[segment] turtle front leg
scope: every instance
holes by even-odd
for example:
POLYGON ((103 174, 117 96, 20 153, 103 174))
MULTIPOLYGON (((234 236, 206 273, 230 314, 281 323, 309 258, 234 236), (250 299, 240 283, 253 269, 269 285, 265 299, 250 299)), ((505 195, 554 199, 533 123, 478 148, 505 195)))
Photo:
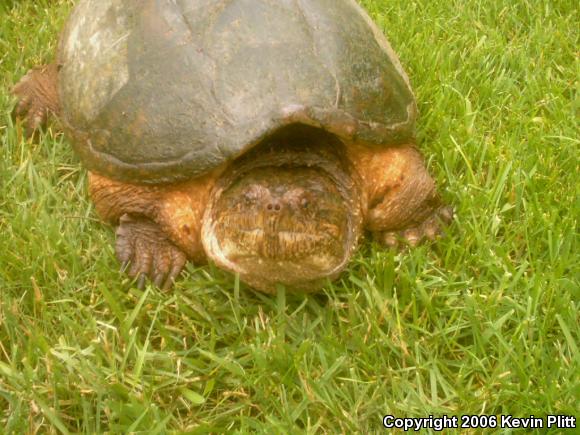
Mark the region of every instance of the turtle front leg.
POLYGON ((124 270, 133 278, 138 278, 138 286, 143 287, 147 277, 157 286, 166 289, 170 287, 181 272, 188 259, 198 263, 206 261, 201 239, 201 221, 213 182, 213 177, 209 176, 178 184, 149 186, 121 182, 93 173, 89 173, 89 189, 97 211, 103 220, 117 227, 115 253, 124 270))
POLYGON ((50 115, 58 115, 60 111, 60 106, 58 96, 58 67, 55 63, 32 68, 12 89, 12 94, 18 99, 13 113, 15 117, 23 119, 26 127, 26 135, 30 136, 39 128, 46 125, 50 115))
POLYGON ((103 220, 117 227, 116 236, 115 252, 123 270, 132 278, 137 278, 138 287, 143 288, 147 278, 160 288, 168 289, 181 272, 187 261, 187 254, 175 244, 170 235, 163 227, 165 223, 162 211, 166 191, 156 186, 146 186, 120 182, 89 172, 89 189, 97 211, 103 220))
POLYGON ((351 157, 363 181, 367 195, 368 205, 366 217, 366 227, 378 242, 389 247, 397 247, 403 242, 413 247, 425 240, 433 240, 440 236, 446 224, 450 223, 453 217, 453 209, 441 203, 435 184, 425 167, 421 153, 412 145, 408 145, 379 150, 353 146, 351 157))

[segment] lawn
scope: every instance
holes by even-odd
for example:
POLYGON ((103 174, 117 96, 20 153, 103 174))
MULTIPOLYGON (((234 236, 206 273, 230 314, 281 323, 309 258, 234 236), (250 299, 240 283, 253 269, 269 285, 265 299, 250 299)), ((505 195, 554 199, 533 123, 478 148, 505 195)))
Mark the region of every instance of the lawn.
POLYGON ((400 253, 388 251, 366 240, 343 276, 317 296, 282 294, 272 297, 255 292, 212 266, 189 266, 183 279, 169 293, 150 287, 141 292, 119 271, 113 248, 114 232, 99 221, 87 195, 87 176, 65 137, 48 129, 37 142, 27 141, 9 117, 13 103, 8 90, 31 66, 51 61, 60 27, 72 3, 64 1, 0 1, 0 433, 135 432, 220 432, 225 431, 282 433, 381 432, 384 414, 405 417, 478 414, 544 417, 548 414, 580 415, 580 356, 579 349, 580 260, 578 240, 579 194, 579 8, 574 0, 448 0, 363 0, 363 4, 390 39, 410 77, 419 105, 418 138, 446 201, 455 206, 457 218, 441 241, 400 253))

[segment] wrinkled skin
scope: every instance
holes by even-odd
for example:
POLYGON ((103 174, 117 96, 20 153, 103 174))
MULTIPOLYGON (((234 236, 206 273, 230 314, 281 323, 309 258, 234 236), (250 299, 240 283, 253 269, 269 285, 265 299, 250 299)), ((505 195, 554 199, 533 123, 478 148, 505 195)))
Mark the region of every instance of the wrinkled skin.
MULTIPOLYGON (((422 157, 413 144, 378 149, 363 143, 342 143, 335 137, 311 127, 295 125, 277 133, 245 155, 203 176, 179 183, 152 185, 131 184, 90 173, 89 189, 97 211, 104 220, 117 227, 116 253, 124 268, 142 286, 147 276, 157 286, 168 288, 180 273, 187 259, 199 263, 209 259, 230 272, 239 273, 241 279, 259 290, 272 293, 280 283, 292 290, 313 291, 319 289, 327 280, 336 278, 348 263, 365 229, 380 243, 390 248, 406 244, 413 246, 424 240, 433 240, 441 233, 442 225, 452 219, 451 209, 441 205, 435 186, 424 165, 422 157)), ((29 128, 34 128, 44 120, 45 114, 58 112, 57 86, 49 86, 52 68, 33 70, 13 90, 18 99, 18 115, 26 120, 29 128)))

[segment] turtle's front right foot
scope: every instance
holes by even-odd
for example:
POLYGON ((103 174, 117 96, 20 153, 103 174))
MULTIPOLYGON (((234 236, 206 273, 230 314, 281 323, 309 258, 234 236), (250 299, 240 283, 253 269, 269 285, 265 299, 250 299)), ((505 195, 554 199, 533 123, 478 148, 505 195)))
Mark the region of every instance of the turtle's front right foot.
POLYGON ((445 227, 453 221, 454 213, 453 208, 449 206, 441 206, 435 210, 422 222, 411 226, 403 230, 395 231, 378 231, 373 234, 375 240, 385 246, 392 248, 398 248, 406 246, 416 246, 420 243, 427 240, 433 241, 442 235, 445 227))
POLYGON ((165 290, 171 287, 183 269, 187 261, 186 255, 170 241, 166 235, 155 222, 143 217, 137 217, 126 214, 120 218, 120 223, 116 233, 117 237, 116 244, 116 255, 122 266, 122 270, 127 270, 128 275, 132 278, 138 277, 138 288, 144 288, 146 278, 150 279, 156 286, 165 290))
POLYGON ((59 105, 57 85, 58 77, 58 68, 56 64, 50 64, 31 69, 13 88, 11 92, 17 98, 17 102, 13 112, 14 117, 23 119, 26 127, 25 131, 27 136, 31 136, 39 127, 45 126, 50 115, 57 115, 60 109, 59 105))

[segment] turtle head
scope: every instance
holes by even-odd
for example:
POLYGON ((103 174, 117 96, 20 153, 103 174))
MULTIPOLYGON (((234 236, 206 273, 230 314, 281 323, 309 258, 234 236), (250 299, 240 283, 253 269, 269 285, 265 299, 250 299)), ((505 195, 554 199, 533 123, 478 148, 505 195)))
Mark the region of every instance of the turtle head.
POLYGON ((239 274, 243 281, 263 291, 274 293, 278 284, 305 291, 317 290, 328 278, 333 279, 344 269, 356 246, 361 231, 362 217, 359 185, 345 157, 342 143, 335 137, 311 128, 303 128, 277 134, 232 163, 216 184, 204 216, 202 235, 205 252, 220 267, 239 274))

